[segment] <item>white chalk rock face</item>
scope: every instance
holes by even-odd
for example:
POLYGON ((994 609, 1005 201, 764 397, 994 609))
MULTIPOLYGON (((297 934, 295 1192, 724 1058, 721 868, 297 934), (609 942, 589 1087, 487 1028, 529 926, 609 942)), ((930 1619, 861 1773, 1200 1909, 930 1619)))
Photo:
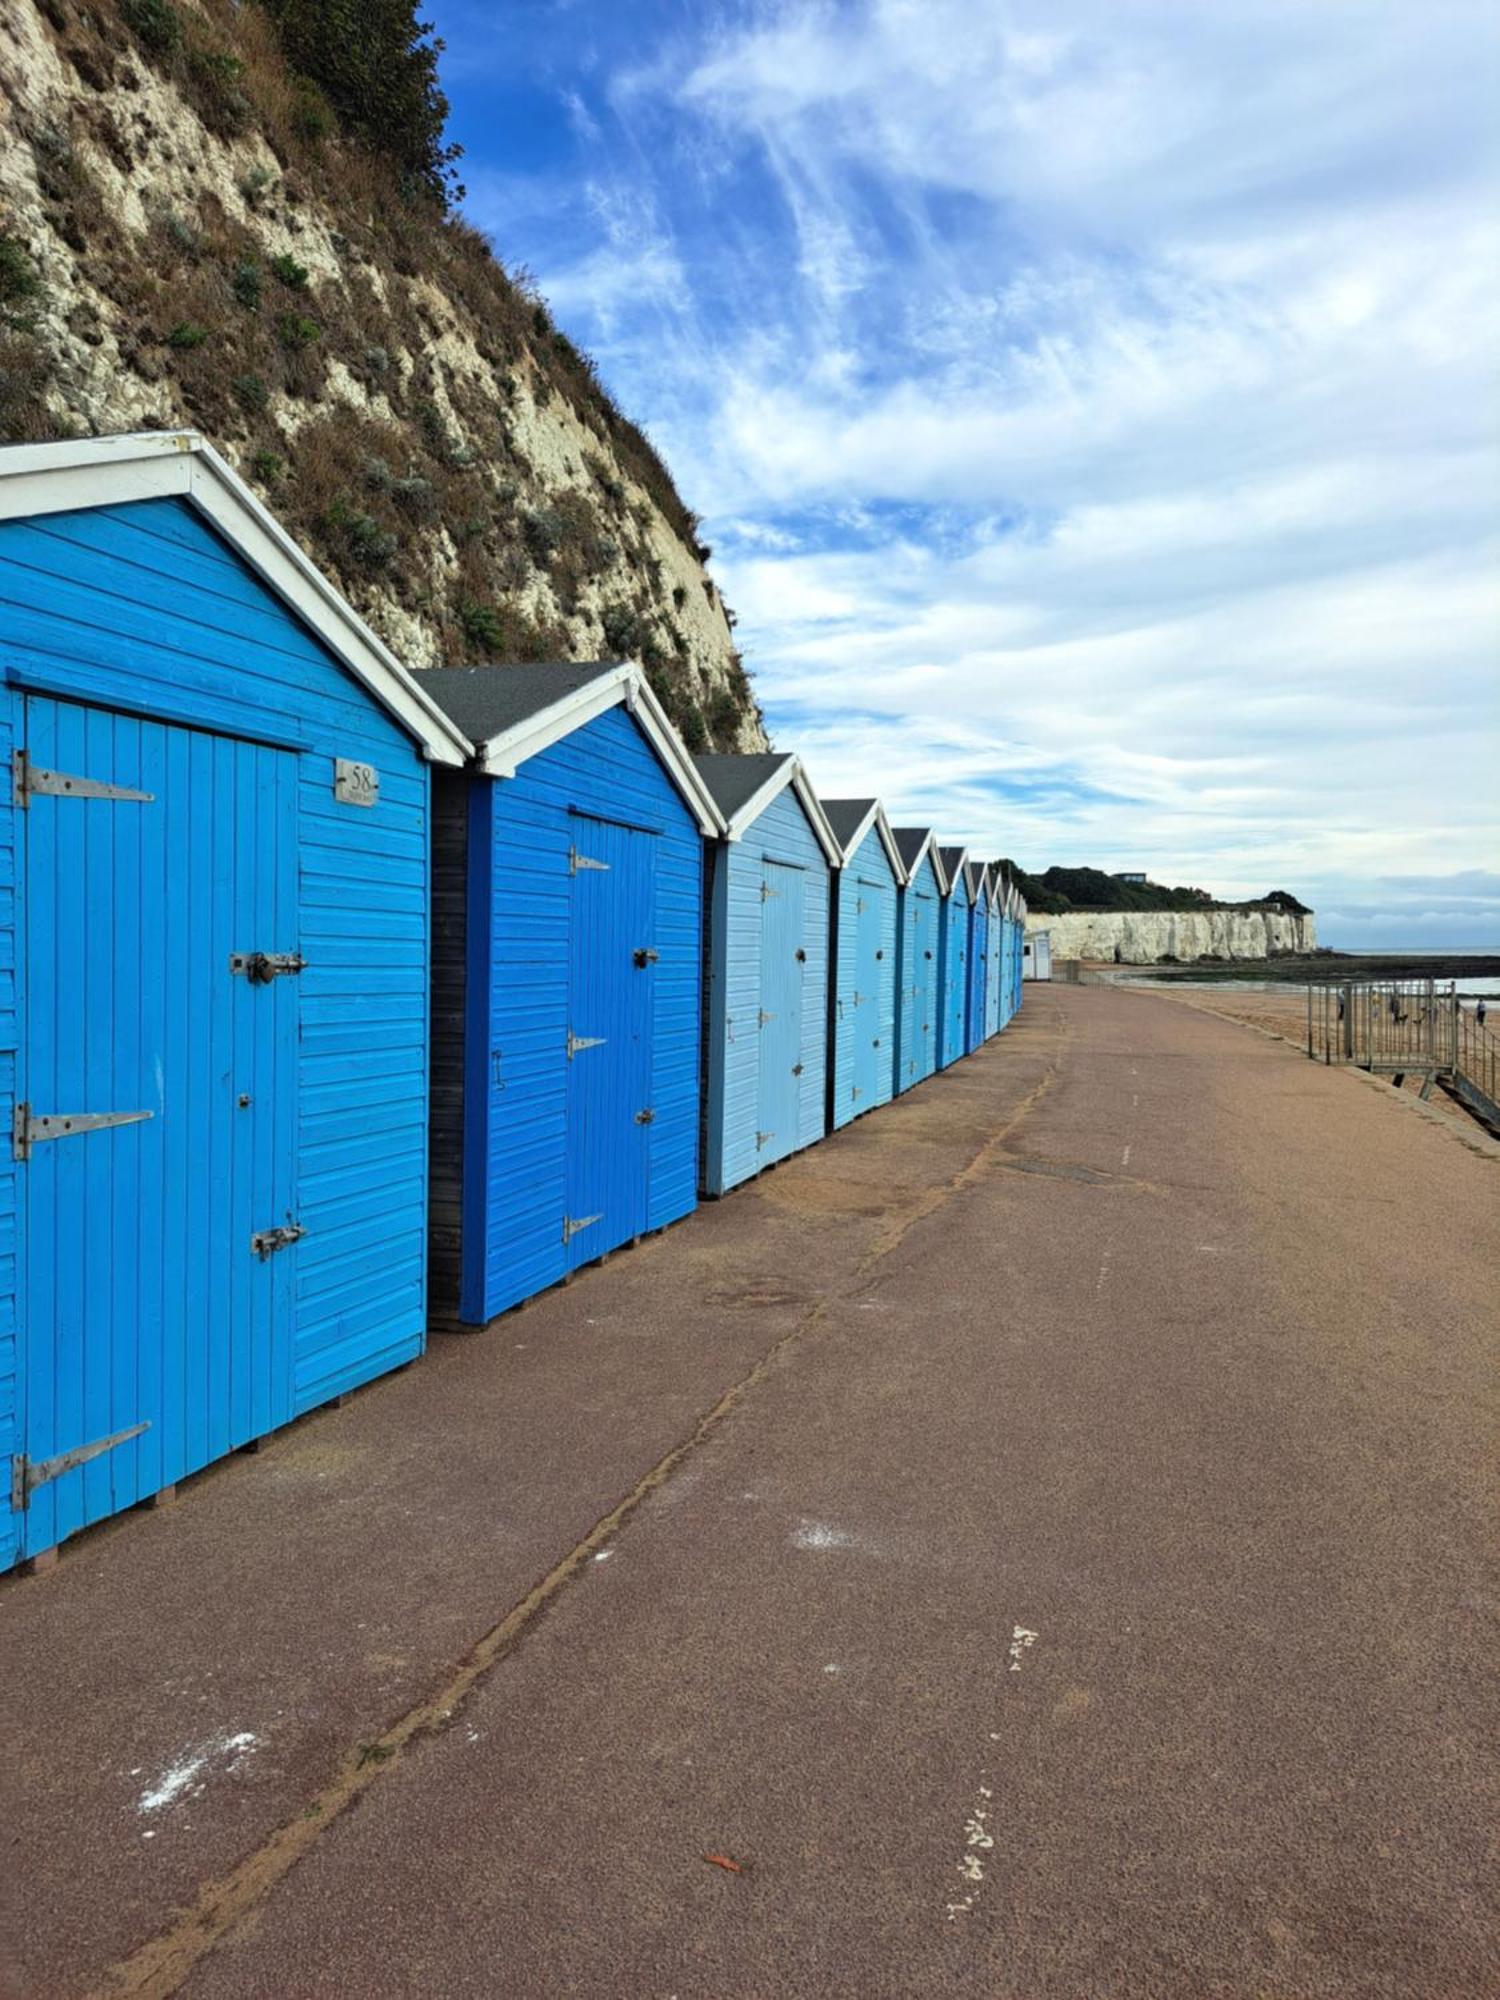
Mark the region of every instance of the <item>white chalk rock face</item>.
POLYGON ((1052 960, 1083 959, 1146 965, 1172 960, 1185 964, 1209 957, 1224 960, 1258 960, 1289 953, 1309 953, 1316 949, 1315 915, 1298 916, 1272 909, 1189 912, 1136 912, 1028 914, 1026 933, 1049 932, 1052 960))

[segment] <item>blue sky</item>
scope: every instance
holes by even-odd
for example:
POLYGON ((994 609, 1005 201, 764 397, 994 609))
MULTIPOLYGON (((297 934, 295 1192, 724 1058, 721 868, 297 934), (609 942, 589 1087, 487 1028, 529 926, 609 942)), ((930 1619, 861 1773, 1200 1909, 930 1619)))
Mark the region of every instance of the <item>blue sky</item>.
POLYGON ((1233 896, 1286 886, 1314 902, 1332 944, 1500 944, 1496 356, 1500 349, 1500 13, 1482 0, 1046 0, 487 0, 434 0, 471 214, 508 265, 526 267, 629 411, 658 441, 704 529, 777 745, 801 750, 826 793, 881 791, 897 813, 1024 862, 1136 867, 1233 896))

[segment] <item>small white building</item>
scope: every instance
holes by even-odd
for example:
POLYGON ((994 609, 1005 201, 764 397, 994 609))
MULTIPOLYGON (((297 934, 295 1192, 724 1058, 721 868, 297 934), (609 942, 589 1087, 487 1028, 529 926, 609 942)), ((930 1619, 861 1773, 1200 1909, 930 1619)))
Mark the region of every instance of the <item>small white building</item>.
POLYGON ((1051 957, 1050 932, 1040 930, 1028 933, 1025 937, 1023 948, 1023 980, 1051 980, 1051 957))

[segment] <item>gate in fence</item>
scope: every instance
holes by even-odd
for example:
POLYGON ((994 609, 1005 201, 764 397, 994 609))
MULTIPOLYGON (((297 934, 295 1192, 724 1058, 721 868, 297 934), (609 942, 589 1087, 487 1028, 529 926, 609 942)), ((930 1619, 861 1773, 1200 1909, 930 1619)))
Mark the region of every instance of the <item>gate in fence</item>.
POLYGON ((1423 1077, 1422 1097, 1427 1098, 1437 1083, 1500 1134, 1500 1042, 1476 1007, 1466 1006, 1450 982, 1446 987, 1428 981, 1343 982, 1308 985, 1307 994, 1307 1053, 1311 1059, 1353 1066, 1403 1082, 1409 1074, 1423 1077))

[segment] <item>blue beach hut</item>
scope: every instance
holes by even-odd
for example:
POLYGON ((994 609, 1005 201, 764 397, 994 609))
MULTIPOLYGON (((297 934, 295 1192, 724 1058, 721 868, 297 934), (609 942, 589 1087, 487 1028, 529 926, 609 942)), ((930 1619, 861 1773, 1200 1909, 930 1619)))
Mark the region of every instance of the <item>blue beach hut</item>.
POLYGON ((708 843, 702 1186, 714 1197, 825 1135, 827 1109, 830 876, 841 860, 838 842, 798 758, 788 754, 705 754, 693 760, 720 813, 724 831, 708 843))
POLYGON ((884 807, 875 799, 825 800, 821 804, 840 848, 841 865, 833 878, 830 999, 829 1128, 834 1129, 891 1099, 894 1088, 898 971, 898 904, 906 873, 884 807))
POLYGON ((967 872, 967 851, 961 847, 941 848, 940 857, 949 888, 942 906, 941 928, 938 1066, 946 1068, 968 1052, 967 1024, 971 903, 967 872))
POLYGON ((989 970, 989 938, 991 919, 991 904, 988 867, 972 860, 966 867, 970 897, 969 994, 966 1028, 970 1052, 981 1046, 987 1037, 987 1005, 989 970))
POLYGON ((898 828, 896 838, 908 876, 900 898, 898 1021, 896 1089, 903 1092, 932 1074, 937 1066, 940 1001, 941 914, 948 886, 935 833, 927 828, 898 828))
POLYGON ((196 435, 173 432, 0 450, 0 752, 13 769, 2 798, 0 1113, 13 1140, 0 1175, 0 1443, 10 1474, 0 1511, 0 1567, 31 1557, 422 1351, 426 1322, 429 769, 462 763, 471 746, 227 467, 196 435))
POLYGON ((704 836, 722 825, 706 788, 637 666, 605 663, 437 669, 422 682, 478 750, 473 773, 440 779, 434 803, 433 1295, 435 1311, 478 1326, 620 1245, 678 1219, 696 1205, 704 836))
POLYGON ((986 875, 990 904, 990 913, 987 940, 985 1031, 986 1039, 993 1037, 1003 1026, 1004 985, 1002 967, 1002 949, 1005 921, 998 871, 987 867, 986 875))

